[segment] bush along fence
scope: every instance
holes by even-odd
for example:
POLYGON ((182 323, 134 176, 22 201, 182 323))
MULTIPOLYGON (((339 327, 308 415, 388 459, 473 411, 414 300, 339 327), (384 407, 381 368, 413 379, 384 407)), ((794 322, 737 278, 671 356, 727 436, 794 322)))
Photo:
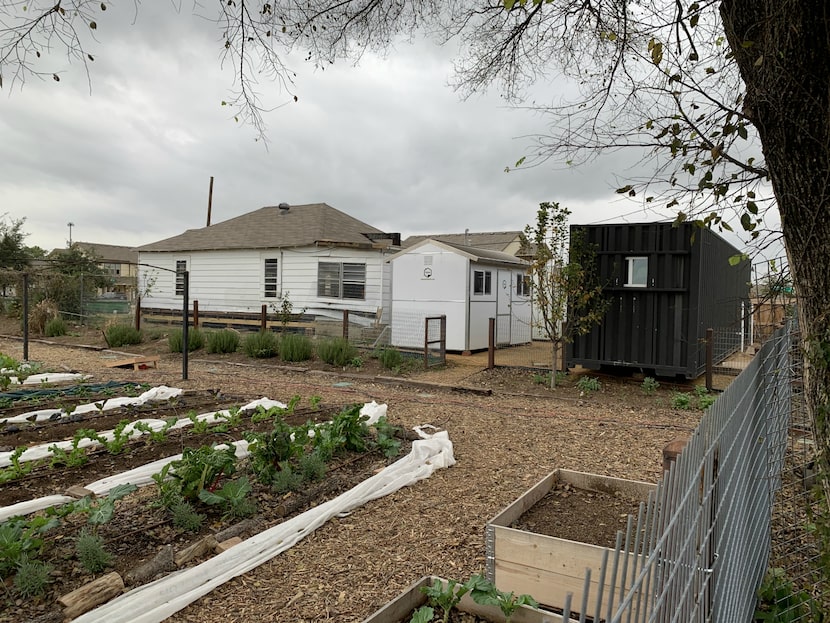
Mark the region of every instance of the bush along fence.
MULTIPOLYGON (((813 568, 789 578, 787 570, 776 567, 772 581, 767 573, 771 561, 771 521, 785 478, 784 466, 789 456, 789 425, 798 401, 794 401, 794 353, 791 323, 778 330, 708 411, 656 488, 641 505, 637 518, 630 517, 625 531, 619 531, 615 548, 608 551, 599 568, 586 570, 583 595, 572 595, 573 610, 596 621, 716 621, 722 623, 751 621, 760 609, 757 596, 761 587, 777 596, 788 593, 772 606, 780 611, 790 608, 789 618, 765 618, 761 620, 814 621, 822 600, 819 566, 818 545, 803 563, 813 568), (595 587, 588 602, 589 587, 610 586, 597 597, 595 587), (779 584, 770 590, 770 583, 778 578, 779 584)), ((808 537, 805 519, 800 544, 808 537)), ((804 436, 800 443, 810 443, 804 436)))

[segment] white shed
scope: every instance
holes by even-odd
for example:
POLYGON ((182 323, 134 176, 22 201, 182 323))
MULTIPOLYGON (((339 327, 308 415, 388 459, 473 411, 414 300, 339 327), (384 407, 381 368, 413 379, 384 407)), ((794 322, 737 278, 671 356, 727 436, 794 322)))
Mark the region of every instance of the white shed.
POLYGON ((498 345, 511 345, 531 342, 531 305, 527 262, 509 254, 485 249, 426 239, 390 257, 388 261, 392 264, 392 315, 391 341, 394 346, 421 348, 424 342, 424 317, 447 315, 446 348, 450 351, 473 351, 487 349, 489 318, 496 318, 496 340, 498 345))

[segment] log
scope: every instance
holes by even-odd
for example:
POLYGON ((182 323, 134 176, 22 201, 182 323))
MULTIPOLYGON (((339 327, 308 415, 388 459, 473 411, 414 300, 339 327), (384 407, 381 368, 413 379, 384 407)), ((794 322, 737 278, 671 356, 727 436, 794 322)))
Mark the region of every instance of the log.
POLYGON ((122 592, 125 586, 122 577, 116 572, 111 572, 93 581, 88 583, 69 593, 58 598, 58 602, 64 607, 63 613, 64 619, 73 619, 99 605, 108 601, 122 592))
POLYGON ((165 545, 156 555, 153 559, 139 566, 127 573, 125 580, 126 584, 130 586, 145 583, 160 573, 172 571, 176 569, 176 565, 174 559, 174 551, 172 545, 165 545))
POLYGON ((212 552, 215 548, 217 544, 216 538, 210 535, 195 542, 177 554, 174 559, 176 567, 179 567, 196 558, 212 552))
POLYGON ((237 536, 224 541, 217 543, 215 550, 217 554, 221 553, 242 542, 242 539, 237 536))

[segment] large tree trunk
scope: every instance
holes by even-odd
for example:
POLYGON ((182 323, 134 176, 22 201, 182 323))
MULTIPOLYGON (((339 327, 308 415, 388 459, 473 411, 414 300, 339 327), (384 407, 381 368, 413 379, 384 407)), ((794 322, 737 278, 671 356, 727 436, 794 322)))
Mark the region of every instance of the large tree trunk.
POLYGON ((723 0, 720 8, 726 34, 746 86, 745 112, 759 132, 779 210, 796 293, 805 355, 805 387, 808 411, 813 420, 822 465, 828 467, 830 392, 830 200, 830 30, 828 26, 830 4, 823 0, 723 0))

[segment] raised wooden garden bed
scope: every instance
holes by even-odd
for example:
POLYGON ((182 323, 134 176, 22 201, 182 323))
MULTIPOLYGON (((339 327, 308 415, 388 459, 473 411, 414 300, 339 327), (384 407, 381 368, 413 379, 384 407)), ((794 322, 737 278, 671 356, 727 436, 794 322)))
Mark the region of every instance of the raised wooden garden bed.
MULTIPOLYGON (((414 610, 425 604, 428 600, 421 589, 432 584, 437 578, 446 585, 446 580, 432 576, 425 576, 411 585, 399 595, 363 621, 363 623, 408 623, 414 610)), ((482 621, 487 621, 493 623, 505 623, 505 617, 496 606, 483 606, 476 603, 466 594, 455 609, 460 612, 474 615, 482 621)), ((561 615, 527 606, 520 606, 511 618, 511 623, 562 623, 566 620, 561 615)))
MULTIPOLYGON (((604 553, 614 554, 612 548, 545 535, 511 527, 560 483, 566 483, 575 489, 621 497, 644 502, 656 485, 647 483, 561 469, 557 469, 549 474, 491 520, 485 528, 487 571, 487 577, 500 590, 529 594, 546 607, 562 608, 568 593, 573 595, 571 606, 572 613, 581 608, 586 569, 591 568, 587 615, 595 612, 604 553)), ((608 576, 602 586, 602 612, 607 611, 610 582, 608 576)), ((579 517, 562 517, 570 523, 579 517)), ((618 588, 613 594, 619 600, 620 592, 618 588)))

